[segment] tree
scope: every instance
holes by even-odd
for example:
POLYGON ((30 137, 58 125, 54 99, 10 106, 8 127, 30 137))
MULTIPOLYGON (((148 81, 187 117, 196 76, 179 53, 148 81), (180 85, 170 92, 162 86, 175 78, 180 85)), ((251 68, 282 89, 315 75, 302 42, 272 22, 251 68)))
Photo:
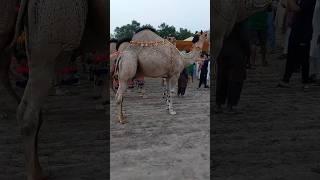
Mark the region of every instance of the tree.
POLYGON ((165 38, 169 36, 174 36, 175 38, 176 34, 176 28, 174 26, 170 26, 164 23, 162 23, 159 27, 158 25, 159 31, 158 29, 158 34, 163 38, 165 38))
POLYGON ((152 25, 148 24, 146 24, 141 27, 142 28, 147 27, 155 29, 152 25))
POLYGON ((189 37, 195 35, 188 30, 189 29, 180 28, 179 32, 177 32, 177 36, 176 39, 179 40, 183 40, 189 38, 189 37))
POLYGON ((140 23, 135 20, 134 20, 130 23, 132 24, 128 24, 121 27, 116 27, 115 30, 115 35, 114 33, 115 38, 120 39, 124 38, 128 38, 132 37, 135 31, 140 28, 140 23))
MULTIPOLYGON (((189 30, 184 28, 180 28, 178 32, 174 26, 170 26, 165 23, 163 23, 158 26, 158 30, 157 31, 159 36, 160 36, 163 38, 170 36, 176 37, 177 40, 183 40, 189 37, 195 35, 189 30)), ((140 26, 140 23, 135 20, 132 20, 131 24, 128 24, 120 27, 116 27, 113 35, 111 36, 117 39, 127 38, 131 38, 136 30, 143 27, 149 27, 155 29, 152 25, 148 24, 147 24, 140 26)))

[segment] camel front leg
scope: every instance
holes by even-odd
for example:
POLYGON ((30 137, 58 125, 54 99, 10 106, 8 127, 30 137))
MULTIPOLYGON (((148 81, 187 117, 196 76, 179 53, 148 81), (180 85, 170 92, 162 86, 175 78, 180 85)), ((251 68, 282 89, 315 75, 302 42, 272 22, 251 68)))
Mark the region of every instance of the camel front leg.
POLYGON ((147 98, 146 91, 146 90, 143 84, 141 83, 143 82, 138 81, 137 84, 140 95, 142 98, 147 98))
POLYGON ((163 86, 162 91, 163 89, 163 94, 162 99, 166 100, 164 101, 167 102, 167 93, 168 95, 167 90, 168 88, 165 86, 163 86))
POLYGON ((167 92, 168 94, 167 101, 169 112, 169 114, 173 115, 177 114, 176 113, 173 108, 173 97, 175 89, 176 81, 176 79, 174 78, 166 78, 168 79, 167 82, 167 88, 168 86, 167 90, 168 88, 167 92))
POLYGON ((170 85, 169 80, 171 79, 167 78, 165 80, 165 87, 166 87, 164 92, 165 96, 166 104, 166 110, 169 110, 170 102, 170 85))
POLYGON ((127 120, 126 122, 125 117, 123 113, 123 96, 126 90, 127 86, 127 81, 119 80, 119 85, 116 96, 116 101, 118 108, 118 119, 121 124, 123 124, 127 123, 127 120))

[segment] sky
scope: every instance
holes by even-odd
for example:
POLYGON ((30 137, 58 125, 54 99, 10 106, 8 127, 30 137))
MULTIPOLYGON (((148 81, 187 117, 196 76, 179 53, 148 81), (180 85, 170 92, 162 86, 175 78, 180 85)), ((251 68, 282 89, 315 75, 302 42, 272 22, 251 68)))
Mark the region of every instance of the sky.
POLYGON ((178 31, 180 27, 181 28, 187 28, 193 32, 203 30, 210 30, 210 0, 110 0, 110 31, 113 35, 115 27, 120 27, 127 24, 131 24, 131 21, 134 20, 138 21, 141 25, 150 24, 157 29, 160 24, 164 22, 169 25, 173 25, 178 31))

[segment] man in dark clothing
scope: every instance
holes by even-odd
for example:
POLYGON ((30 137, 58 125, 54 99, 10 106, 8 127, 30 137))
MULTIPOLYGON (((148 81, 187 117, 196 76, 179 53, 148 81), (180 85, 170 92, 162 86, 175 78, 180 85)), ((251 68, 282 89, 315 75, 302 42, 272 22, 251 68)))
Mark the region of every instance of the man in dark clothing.
POLYGON ((222 106, 227 100, 227 104, 228 112, 232 113, 236 112, 234 108, 238 103, 239 101, 243 83, 246 77, 246 61, 250 54, 250 41, 249 37, 248 32, 247 22, 243 22, 235 25, 234 29, 228 37, 224 40, 222 49, 220 54, 217 60, 217 76, 216 99, 216 103, 217 107, 215 111, 218 113, 222 113, 222 106))
POLYGON ((300 66, 302 67, 302 83, 304 84, 304 88, 307 88, 310 81, 309 74, 309 58, 310 44, 312 37, 312 22, 314 9, 316 0, 299 0, 297 3, 298 7, 297 11, 294 16, 292 24, 292 30, 289 39, 288 53, 285 71, 282 81, 277 85, 280 87, 289 87, 289 81, 292 75, 296 69, 300 66))
POLYGON ((203 83, 204 85, 205 88, 209 88, 209 86, 207 86, 207 79, 208 69, 208 65, 209 61, 208 56, 207 54, 204 54, 204 57, 205 59, 201 68, 200 77, 199 85, 198 88, 200 88, 203 83))
POLYGON ((188 80, 189 76, 188 78, 188 71, 186 67, 180 74, 180 76, 178 80, 178 96, 184 96, 186 88, 187 88, 188 80))

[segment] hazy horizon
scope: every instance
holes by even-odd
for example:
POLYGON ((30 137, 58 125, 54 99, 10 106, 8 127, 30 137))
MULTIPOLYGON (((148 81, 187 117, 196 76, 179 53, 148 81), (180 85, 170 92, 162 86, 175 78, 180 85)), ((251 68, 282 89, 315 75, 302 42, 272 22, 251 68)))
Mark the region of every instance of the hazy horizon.
POLYGON ((177 31, 181 28, 186 28, 193 32, 203 30, 210 30, 210 0, 200 0, 196 1, 192 0, 164 0, 160 1, 140 0, 110 0, 110 32, 113 34, 116 27, 120 27, 127 24, 131 24, 132 20, 138 21, 141 25, 150 24, 157 29, 160 24, 164 22, 170 26, 174 26, 177 31))

